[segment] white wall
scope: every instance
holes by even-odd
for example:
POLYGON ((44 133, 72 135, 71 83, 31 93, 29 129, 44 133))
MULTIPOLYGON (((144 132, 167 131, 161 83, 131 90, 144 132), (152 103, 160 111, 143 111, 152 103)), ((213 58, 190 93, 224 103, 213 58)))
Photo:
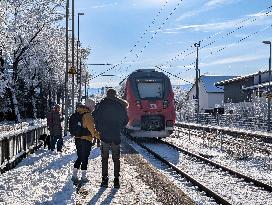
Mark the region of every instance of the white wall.
MULTIPOLYGON (((205 110, 206 108, 207 110, 208 104, 208 94, 207 94, 204 86, 202 82, 200 82, 199 85, 199 106, 200 112, 204 112, 205 110)), ((196 96, 196 87, 194 84, 191 90, 190 90, 188 94, 189 100, 193 100, 193 96, 196 96)))
MULTIPOLYGON (((224 93, 207 93, 206 89, 202 81, 200 81, 199 86, 199 97, 200 101, 199 102, 200 108, 200 112, 204 112, 207 109, 211 109, 215 108, 215 105, 218 104, 222 105, 222 103, 224 99, 224 93)), ((196 87, 194 84, 191 90, 190 90, 188 94, 189 100, 193 100, 193 96, 197 95, 196 94, 196 87)))
POLYGON ((215 108, 216 103, 217 104, 222 105, 222 103, 224 100, 224 93, 208 93, 208 108, 212 109, 215 108))
POLYGON ((200 102, 199 100, 200 108, 200 112, 204 112, 206 108, 207 110, 208 106, 208 94, 204 85, 202 81, 200 81, 199 86, 199 92, 200 102))

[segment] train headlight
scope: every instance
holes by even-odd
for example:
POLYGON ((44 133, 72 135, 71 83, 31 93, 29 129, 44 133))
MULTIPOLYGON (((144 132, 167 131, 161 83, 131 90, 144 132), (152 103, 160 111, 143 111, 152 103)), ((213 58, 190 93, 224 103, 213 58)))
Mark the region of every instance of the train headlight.
POLYGON ((166 109, 167 108, 169 104, 168 100, 164 100, 163 103, 163 108, 166 109))
POLYGON ((136 105, 138 108, 142 108, 141 101, 140 100, 136 100, 136 105))

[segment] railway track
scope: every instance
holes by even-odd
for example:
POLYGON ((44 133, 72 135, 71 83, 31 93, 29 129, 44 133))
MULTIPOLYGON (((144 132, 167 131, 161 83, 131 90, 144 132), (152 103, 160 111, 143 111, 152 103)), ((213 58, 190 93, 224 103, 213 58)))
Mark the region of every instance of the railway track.
MULTIPOLYGON (((153 139, 153 140, 148 142, 144 142, 138 139, 134 139, 130 137, 137 144, 151 154, 158 160, 164 164, 168 166, 177 173, 188 180, 194 185, 198 187, 200 191, 205 191, 206 195, 214 199, 217 203, 222 204, 233 204, 237 202, 237 199, 232 199, 232 193, 230 196, 231 191, 227 192, 227 194, 221 191, 218 191, 216 184, 212 186, 207 183, 207 180, 209 183, 209 177, 207 178, 209 174, 212 176, 216 174, 224 179, 224 177, 230 181, 232 181, 232 186, 244 187, 249 190, 263 193, 259 196, 267 196, 271 197, 272 190, 272 186, 269 185, 247 176, 243 174, 233 170, 227 167, 223 166, 201 156, 195 154, 169 143, 162 140, 153 139), (187 170, 182 168, 169 160, 167 154, 164 157, 155 147, 159 146, 169 147, 169 152, 174 150, 184 156, 185 161, 191 164, 197 166, 200 164, 204 169, 200 171, 207 171, 206 176, 206 180, 196 175, 191 173, 187 170)), ((229 188, 232 190, 230 186, 225 188, 229 188)), ((228 185, 231 186, 231 183, 228 185)))
POLYGON ((272 144, 264 142, 270 140, 270 138, 257 139, 261 136, 254 138, 254 135, 249 136, 245 135, 239 135, 235 136, 219 133, 206 131, 204 130, 191 129, 187 128, 177 127, 176 128, 174 136, 179 138, 179 134, 182 133, 189 136, 189 138, 192 136, 204 139, 210 143, 209 147, 212 143, 222 149, 226 150, 230 153, 239 157, 239 154, 245 152, 247 156, 252 154, 255 153, 260 153, 266 155, 268 155, 272 153, 272 144), (236 150, 235 147, 239 147, 240 150, 236 150), (249 151, 244 152, 245 149, 249 151))

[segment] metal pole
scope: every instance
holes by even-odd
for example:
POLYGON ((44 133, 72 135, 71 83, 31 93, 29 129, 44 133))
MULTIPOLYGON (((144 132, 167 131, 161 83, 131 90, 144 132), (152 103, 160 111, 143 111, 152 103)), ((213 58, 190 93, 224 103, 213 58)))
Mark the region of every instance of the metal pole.
POLYGON ((80 73, 79 88, 79 102, 81 102, 82 90, 81 92, 82 86, 81 87, 82 83, 82 66, 81 57, 80 59, 80 67, 79 65, 80 73))
POLYGON ((85 84, 85 101, 87 98, 87 76, 88 78, 87 73, 86 71, 85 84))
POLYGON ((81 56, 79 55, 80 41, 80 15, 84 15, 84 13, 78 13, 78 32, 77 47, 77 71, 81 70, 80 71, 77 75, 79 78, 80 79, 78 83, 79 83, 79 89, 78 102, 81 102, 81 71, 82 73, 81 66, 81 56), (79 62, 80 60, 80 64, 79 62))
POLYGON ((271 41, 263 41, 264 44, 268 44, 270 47, 269 46, 270 51, 269 60, 269 78, 268 87, 269 85, 268 90, 268 115, 267 114, 268 119, 267 126, 268 126, 267 131, 271 131, 271 98, 270 100, 271 96, 270 98, 271 92, 271 41))
MULTIPOLYGON (((74 0, 72 0, 72 66, 74 70, 75 66, 75 58, 74 53, 75 55, 74 47, 75 42, 74 44, 75 33, 75 29, 74 14, 74 0)), ((74 113, 74 108, 75 106, 74 107, 75 101, 74 103, 75 93, 75 89, 74 74, 72 74, 72 113, 74 113)))
POLYGON ((68 79, 69 61, 69 33, 68 29, 69 25, 69 0, 67 0, 66 3, 66 63, 65 80, 65 122, 64 135, 67 135, 68 125, 68 79))
MULTIPOLYGON (((271 99, 269 96, 268 101, 268 131, 271 131, 271 99)), ((269 63, 269 94, 271 94, 271 41, 269 45, 270 46, 270 50, 269 63)))
POLYGON ((196 65, 196 92, 197 108, 197 123, 199 123, 199 81, 200 71, 198 67, 199 59, 199 54, 200 40, 199 43, 195 43, 194 45, 197 49, 196 65))
POLYGON ((80 16, 78 12, 78 33, 77 46, 77 69, 78 71, 79 63, 79 59, 78 61, 79 57, 79 16, 80 16))

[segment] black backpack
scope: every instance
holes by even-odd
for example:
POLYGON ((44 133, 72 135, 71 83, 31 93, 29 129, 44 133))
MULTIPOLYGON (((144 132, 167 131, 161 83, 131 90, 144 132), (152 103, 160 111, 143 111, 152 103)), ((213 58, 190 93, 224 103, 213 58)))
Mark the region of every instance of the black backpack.
POLYGON ((83 121, 82 123, 83 115, 88 113, 81 113, 75 112, 77 113, 72 114, 69 119, 69 131, 71 135, 76 137, 87 136, 91 135, 91 133, 88 129, 83 127, 83 121))

